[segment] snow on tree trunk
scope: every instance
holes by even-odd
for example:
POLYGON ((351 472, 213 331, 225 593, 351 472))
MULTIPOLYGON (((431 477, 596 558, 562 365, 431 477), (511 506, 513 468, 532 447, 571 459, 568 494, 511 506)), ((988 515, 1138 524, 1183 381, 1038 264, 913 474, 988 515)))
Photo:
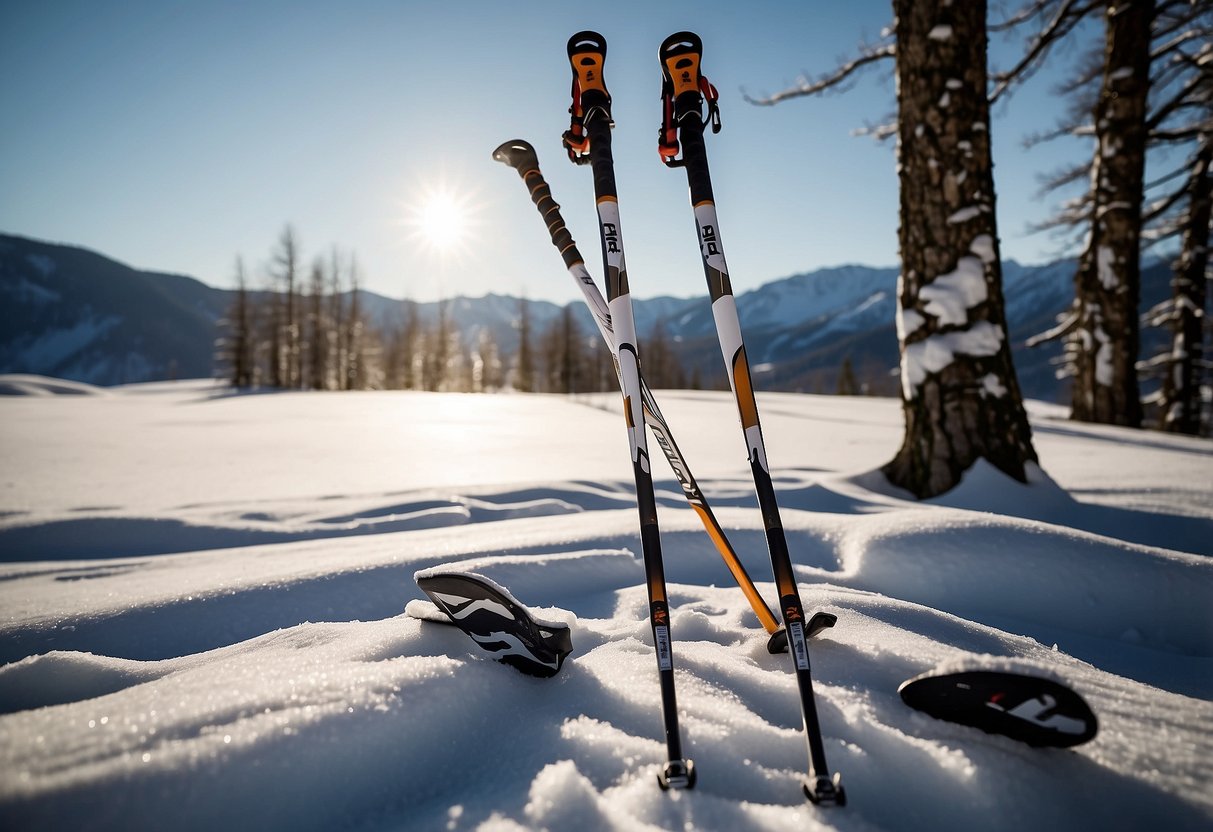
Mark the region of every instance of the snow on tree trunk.
POLYGON ((1206 271, 1209 263, 1208 249, 1211 215, 1213 211, 1213 178, 1210 174, 1210 166, 1213 161, 1213 141, 1205 135, 1188 184, 1189 202, 1180 257, 1175 265, 1172 347, 1162 388, 1161 421, 1164 430, 1195 435, 1200 433, 1202 412, 1201 377, 1204 317, 1207 293, 1206 271))
POLYGON ((1075 325, 1068 337, 1067 351, 1073 359, 1072 418, 1076 420, 1139 427, 1142 415, 1136 368, 1139 347, 1140 245, 1145 156, 1148 133, 1146 124, 1153 0, 1109 1, 1107 7, 1103 83, 1094 115, 1096 145, 1092 171, 1091 232, 1076 275, 1075 325))
POLYGON ((899 453, 883 469, 890 482, 923 498, 952 489, 975 460, 984 458, 1020 482, 1026 480, 1025 464, 1036 459, 1007 338, 996 225, 987 97, 985 2, 894 0, 897 52, 899 177, 901 198, 899 239, 902 263, 898 316, 905 437, 899 453))

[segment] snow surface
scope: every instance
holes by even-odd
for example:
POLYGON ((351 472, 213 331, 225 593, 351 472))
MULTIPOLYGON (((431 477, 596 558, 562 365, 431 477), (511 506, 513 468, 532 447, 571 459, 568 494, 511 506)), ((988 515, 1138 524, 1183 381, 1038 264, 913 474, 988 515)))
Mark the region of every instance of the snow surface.
MULTIPOLYGON (((813 809, 799 793, 806 758, 789 658, 766 653, 766 637, 662 462, 655 463, 684 743, 700 774, 695 791, 662 793, 654 780, 664 752, 626 439, 618 397, 478 396, 411 393, 230 395, 206 382, 112 388, 106 396, 0 396, 0 783, 0 829, 425 830, 1210 829, 1213 808, 1213 442, 1069 422, 1058 406, 1029 405, 1042 466, 1021 486, 981 462, 955 491, 924 504, 908 501, 874 472, 901 443, 900 404, 891 400, 775 394, 758 399, 805 606, 839 616, 810 646, 827 756, 849 790, 845 809, 813 809), (957 661, 1029 668, 1067 680, 1099 714, 1100 735, 1074 750, 1040 750, 908 710, 895 693, 902 680, 957 661), (445 563, 485 575, 572 629, 574 652, 555 679, 536 680, 488 659, 461 631, 403 614, 420 597, 412 572, 445 563)), ((658 392, 663 411, 739 554, 769 600, 774 592, 732 399, 720 393, 658 392)))

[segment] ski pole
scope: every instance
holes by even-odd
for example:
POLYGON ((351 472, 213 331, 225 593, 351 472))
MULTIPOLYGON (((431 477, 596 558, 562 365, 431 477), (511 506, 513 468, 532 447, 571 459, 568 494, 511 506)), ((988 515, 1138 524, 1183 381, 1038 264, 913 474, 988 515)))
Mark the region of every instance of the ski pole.
MULTIPOLYGON (((602 77, 607 45, 604 38, 595 32, 584 31, 571 36, 566 47, 572 69, 575 118, 579 115, 585 131, 581 146, 587 150, 592 168, 601 235, 608 308, 614 334, 614 352, 621 383, 634 475, 651 626, 657 658, 668 761, 657 779, 662 788, 692 788, 695 782, 694 765, 683 757, 677 709, 668 605, 655 497, 646 440, 640 363, 623 248, 611 149, 611 100, 602 77)), ((569 157, 577 160, 572 148, 569 157)))
POLYGON ((815 804, 844 806, 846 798, 838 773, 831 778, 826 760, 812 684, 803 605, 799 595, 765 449, 747 357, 720 236, 705 145, 703 106, 707 101, 707 119, 715 133, 721 128, 716 90, 701 73, 702 41, 692 32, 678 32, 665 39, 658 52, 662 73, 663 120, 659 133, 659 152, 667 167, 685 167, 718 338, 731 387, 737 405, 762 518, 798 687, 809 756, 810 776, 803 784, 804 795, 815 804))

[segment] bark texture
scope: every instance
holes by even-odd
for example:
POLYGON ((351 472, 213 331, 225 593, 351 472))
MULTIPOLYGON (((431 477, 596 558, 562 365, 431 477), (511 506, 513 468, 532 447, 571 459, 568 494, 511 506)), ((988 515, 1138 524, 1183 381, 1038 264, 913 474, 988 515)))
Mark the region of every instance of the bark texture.
POLYGON ((986 58, 986 2, 894 0, 899 117, 900 243, 902 272, 899 283, 898 331, 901 350, 902 393, 906 430, 901 451, 882 469, 892 483, 923 498, 943 493, 958 484, 963 473, 982 457, 1015 479, 1026 481, 1026 465, 1037 460, 1010 353, 1002 292, 990 142, 986 58))
POLYGON ((1147 115, 1152 24, 1155 12, 1153 0, 1109 0, 1106 12, 1105 58, 1101 92, 1094 114, 1096 145, 1092 169, 1091 232, 1076 275, 1076 299, 1067 347, 1073 365, 1072 416, 1074 420, 1140 427, 1142 412, 1136 368, 1139 346, 1140 248, 1145 159, 1148 138, 1147 115))

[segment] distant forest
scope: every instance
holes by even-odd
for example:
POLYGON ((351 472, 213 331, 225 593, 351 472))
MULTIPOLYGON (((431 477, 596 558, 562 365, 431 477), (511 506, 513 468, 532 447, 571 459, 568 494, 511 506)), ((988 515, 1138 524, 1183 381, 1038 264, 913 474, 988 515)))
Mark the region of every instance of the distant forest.
MULTIPOLYGON (((504 352, 488 327, 466 334, 453 325, 445 302, 439 304, 436 321, 422 321, 415 303, 405 302, 399 322, 375 325, 362 307, 356 258, 337 252, 315 259, 306 269, 301 265, 297 237, 289 225, 276 241, 263 290, 251 289, 242 261, 236 262, 237 287, 230 312, 220 323, 217 359, 221 374, 235 387, 311 390, 375 390, 382 389, 488 393, 505 391, 549 393, 584 393, 618 390, 612 358, 597 332, 587 332, 568 304, 552 322, 537 330, 530 319, 527 301, 519 300, 516 321, 517 347, 504 352)), ((688 375, 675 359, 668 335, 660 322, 644 338, 645 375, 651 387, 703 388, 697 370, 688 375)))

